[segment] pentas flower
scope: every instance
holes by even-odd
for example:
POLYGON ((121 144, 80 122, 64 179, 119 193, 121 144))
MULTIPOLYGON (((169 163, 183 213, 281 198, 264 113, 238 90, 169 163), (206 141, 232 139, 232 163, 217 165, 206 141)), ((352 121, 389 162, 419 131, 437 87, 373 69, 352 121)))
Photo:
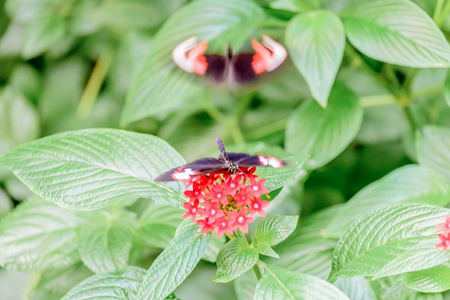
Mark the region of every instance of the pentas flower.
POLYGON ((440 233, 437 235, 440 240, 441 241, 434 246, 438 249, 442 248, 442 249, 444 252, 450 249, 450 234, 445 235, 440 233))
POLYGON ((439 229, 441 229, 443 230, 443 234, 446 235, 449 233, 450 233, 450 215, 447 215, 445 219, 445 222, 438 224, 435 226, 439 229))
POLYGON ((440 240, 441 241, 434 246, 438 249, 442 248, 444 252, 450 249, 450 215, 449 215, 447 216, 446 217, 445 222, 436 225, 437 228, 443 230, 443 232, 438 234, 437 235, 440 240))
POLYGON ((270 202, 261 200, 261 195, 266 194, 270 192, 264 187, 265 179, 257 180, 258 175, 254 174, 256 168, 241 168, 234 175, 227 172, 219 172, 196 176, 184 181, 187 188, 193 187, 189 190, 185 190, 184 195, 190 199, 182 205, 187 211, 182 218, 189 218, 203 228, 200 233, 213 232, 217 231, 217 237, 221 237, 225 233, 230 235, 241 228, 246 234, 248 231, 248 224, 256 220, 252 216, 257 213, 262 216, 265 216, 264 208, 268 206, 270 202))

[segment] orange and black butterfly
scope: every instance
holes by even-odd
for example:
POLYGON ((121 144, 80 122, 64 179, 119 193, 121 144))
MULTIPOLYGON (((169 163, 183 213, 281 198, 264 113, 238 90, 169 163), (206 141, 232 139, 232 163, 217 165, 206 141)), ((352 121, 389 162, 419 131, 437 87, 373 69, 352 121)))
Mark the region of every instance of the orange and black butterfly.
POLYGON ((211 78, 217 83, 221 83, 228 79, 231 90, 235 82, 243 84, 252 82, 257 76, 265 72, 271 72, 280 66, 285 60, 287 56, 287 51, 282 45, 265 35, 262 35, 263 40, 262 44, 253 38, 252 43, 252 47, 255 53, 243 53, 234 55, 231 47, 228 47, 226 55, 210 54, 205 54, 207 47, 207 40, 197 43, 197 37, 192 37, 182 42, 173 49, 172 57, 175 63, 182 69, 187 72, 192 73, 211 78))

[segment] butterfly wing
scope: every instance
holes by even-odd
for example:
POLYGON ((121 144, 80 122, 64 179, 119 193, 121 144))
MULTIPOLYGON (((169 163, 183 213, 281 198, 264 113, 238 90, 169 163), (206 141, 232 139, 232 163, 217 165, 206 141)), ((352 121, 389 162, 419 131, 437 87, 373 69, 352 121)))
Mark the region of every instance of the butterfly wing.
POLYGON ((188 179, 193 176, 202 175, 223 170, 226 168, 223 161, 215 158, 203 158, 187 164, 170 170, 160 175, 153 180, 156 182, 168 181, 179 180, 184 180, 188 179))
POLYGON ((238 166, 243 167, 249 167, 268 166, 276 168, 279 168, 287 164, 276 157, 260 155, 251 155, 243 153, 239 153, 227 152, 230 161, 235 162, 238 166))
POLYGON ((239 83, 243 83, 243 84, 252 82, 256 76, 255 70, 254 72, 252 65, 254 54, 250 53, 244 53, 233 56, 232 61, 232 77, 234 81, 239 83))
POLYGON ((209 54, 205 55, 207 67, 205 76, 212 78, 215 82, 220 83, 226 80, 227 76, 228 67, 227 64, 227 60, 225 56, 221 55, 220 55, 209 54))
POLYGON ((243 53, 232 57, 232 76, 235 81, 239 83, 248 83, 253 81, 255 77, 265 72, 270 72, 276 69, 283 63, 287 56, 287 51, 282 45, 267 36, 263 35, 263 45, 254 39, 252 41, 252 47, 256 53, 243 53))

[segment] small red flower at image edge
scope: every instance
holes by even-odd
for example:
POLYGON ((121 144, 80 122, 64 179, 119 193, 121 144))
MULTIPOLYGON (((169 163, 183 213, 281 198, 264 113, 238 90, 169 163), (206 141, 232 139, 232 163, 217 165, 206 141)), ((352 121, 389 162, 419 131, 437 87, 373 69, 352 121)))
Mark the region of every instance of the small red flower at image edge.
POLYGON ((446 217, 445 222, 436 225, 437 229, 442 229, 442 233, 438 233, 437 235, 440 241, 440 242, 434 246, 438 249, 442 248, 444 252, 450 249, 450 215, 449 215, 447 216, 446 217))
POLYGON ((190 199, 182 205, 187 211, 182 218, 191 218, 192 221, 202 227, 201 232, 203 235, 207 232, 216 232, 218 238, 222 237, 225 233, 230 235, 234 232, 240 229, 247 234, 248 230, 248 224, 253 222, 255 213, 265 217, 264 207, 265 209, 271 202, 261 200, 261 195, 268 194, 269 190, 264 187, 265 179, 257 180, 258 175, 254 174, 256 168, 251 168, 241 167, 234 175, 223 171, 209 174, 194 176, 184 181, 188 189, 183 194, 190 199))

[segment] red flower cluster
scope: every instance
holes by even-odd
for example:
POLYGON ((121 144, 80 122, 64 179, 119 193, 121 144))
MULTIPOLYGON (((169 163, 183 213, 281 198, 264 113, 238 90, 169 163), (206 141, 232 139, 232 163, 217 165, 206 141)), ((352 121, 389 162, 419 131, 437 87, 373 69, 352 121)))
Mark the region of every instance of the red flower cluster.
POLYGON ((264 208, 268 206, 270 202, 261 200, 261 195, 270 192, 264 187, 265 179, 257 180, 258 175, 254 175, 256 168, 242 168, 235 174, 231 174, 227 172, 211 173, 207 175, 201 175, 192 177, 184 182, 187 182, 186 188, 192 186, 192 190, 186 190, 183 194, 190 199, 182 205, 187 211, 182 218, 190 218, 195 222, 202 227, 201 233, 214 232, 217 228, 217 237, 221 237, 224 233, 231 234, 241 228, 246 234, 248 231, 248 224, 254 221, 253 215, 256 213, 264 217, 265 215, 264 208))
POLYGON ((450 215, 447 215, 444 223, 441 223, 435 226, 438 228, 443 230, 443 232, 438 234, 438 238, 440 239, 440 243, 437 243, 435 246, 437 249, 442 248, 444 252, 450 249, 450 215))

